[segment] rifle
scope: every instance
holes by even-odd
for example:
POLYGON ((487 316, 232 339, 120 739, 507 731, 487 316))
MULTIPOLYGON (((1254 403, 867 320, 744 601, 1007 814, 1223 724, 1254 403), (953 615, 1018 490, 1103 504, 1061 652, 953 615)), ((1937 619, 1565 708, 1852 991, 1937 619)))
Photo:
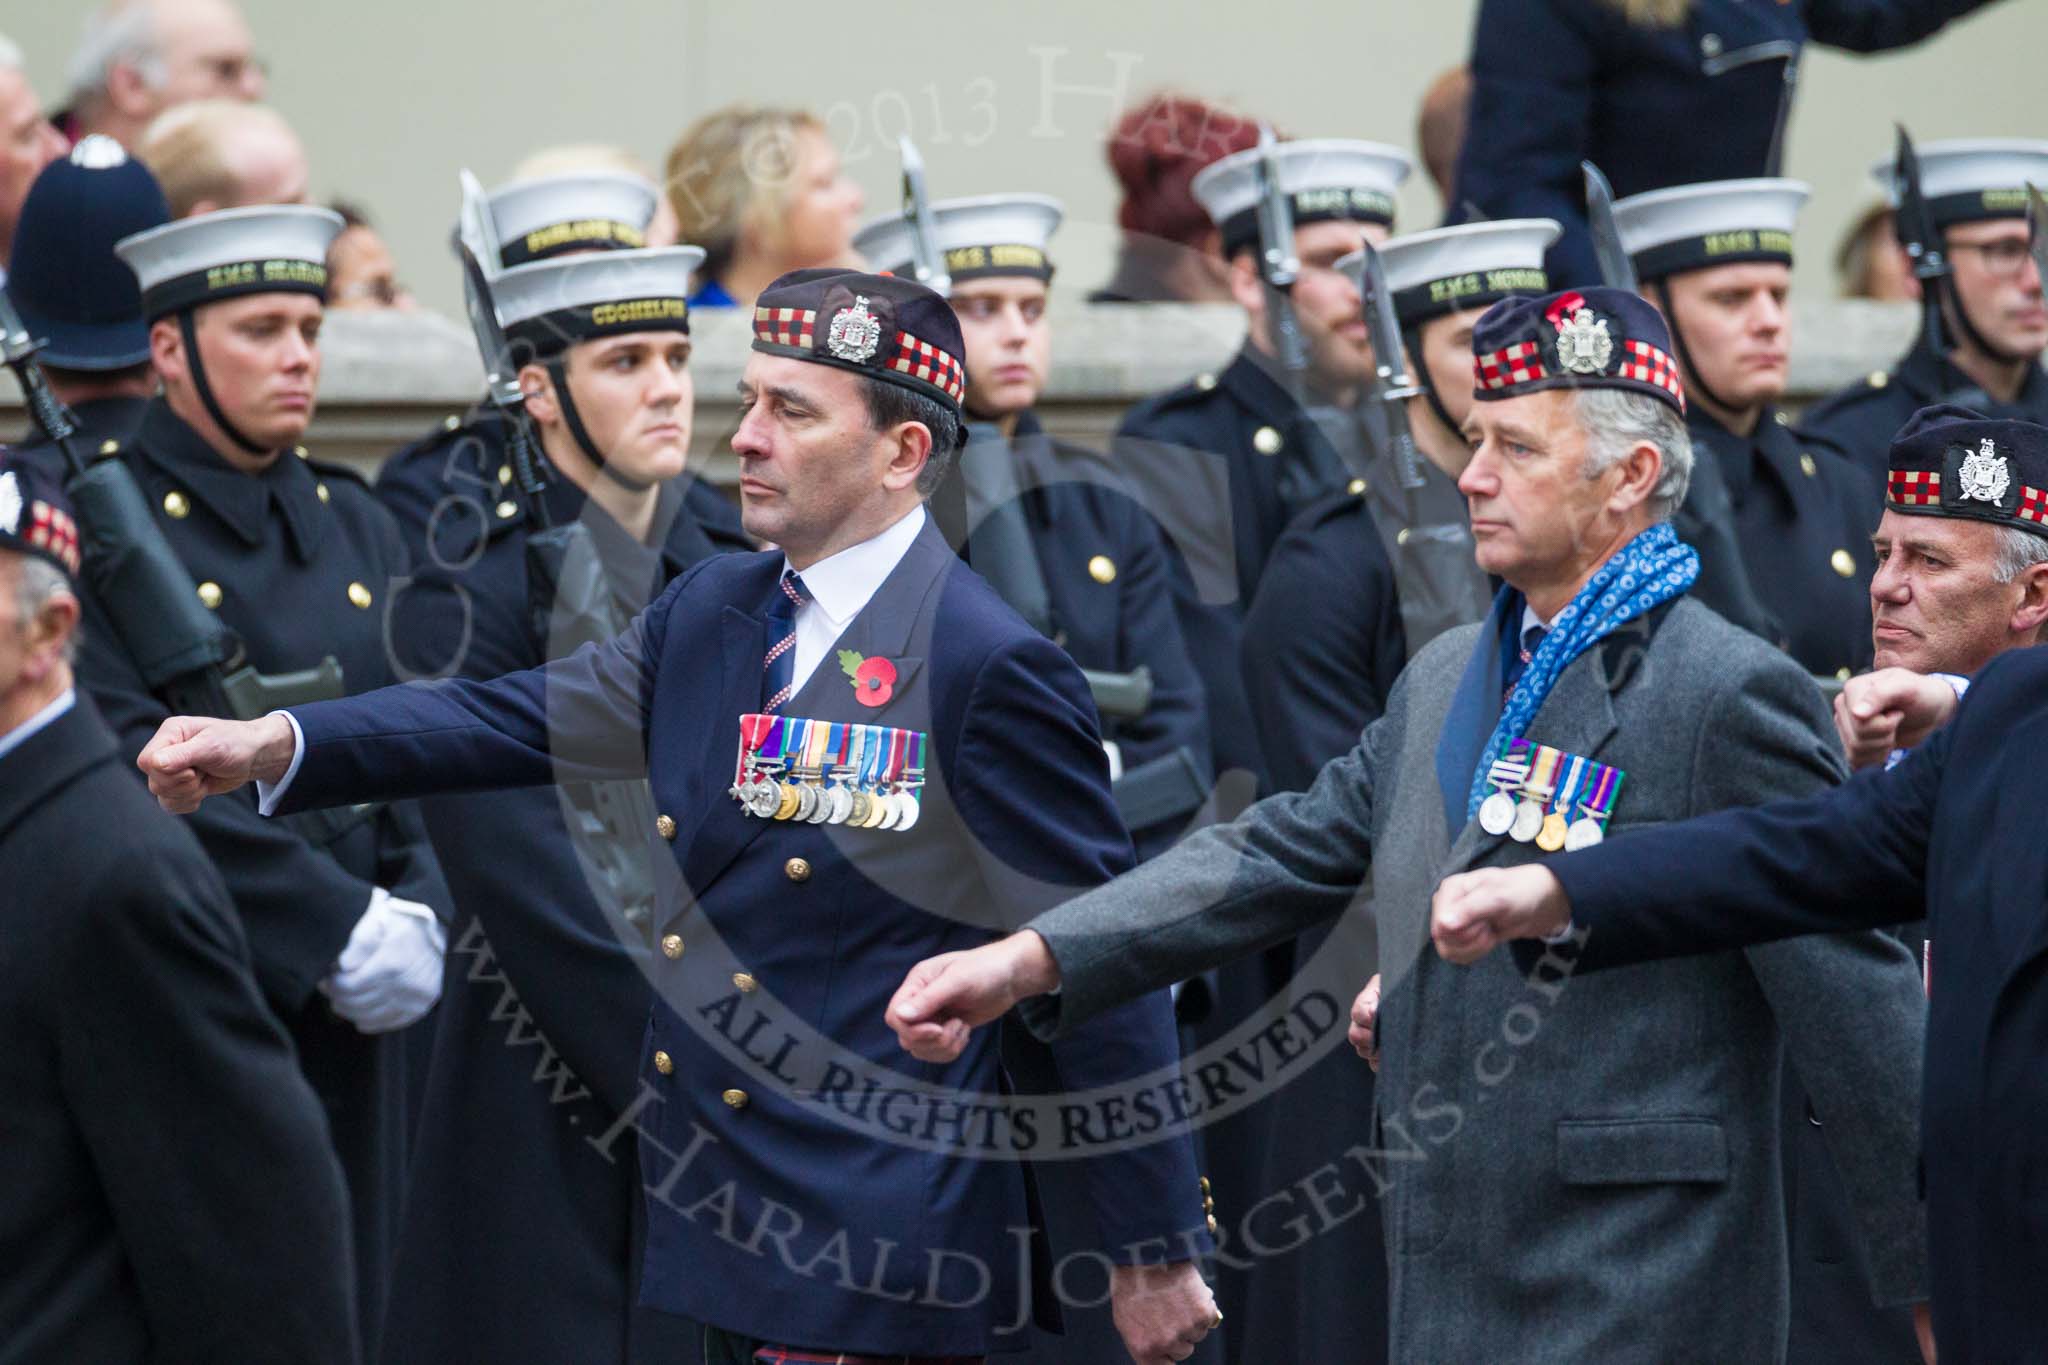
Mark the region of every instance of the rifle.
MULTIPOLYGON (((631 623, 620 605, 590 529, 578 519, 556 527, 545 499, 547 484, 526 415, 517 365, 494 302, 489 263, 500 259, 494 223, 481 184, 465 169, 460 175, 464 200, 452 245, 463 269, 465 305, 486 373, 486 400, 501 421, 515 482, 536 528, 525 540, 528 626, 547 657, 559 657, 587 643, 603 643, 624 631, 631 623)), ((563 813, 579 852, 595 867, 627 920, 645 928, 657 899, 651 866, 644 855, 646 834, 657 818, 647 782, 563 783, 568 799, 563 813)))
POLYGON ((1257 189, 1256 218, 1259 236, 1261 277, 1265 286, 1267 315, 1272 325, 1274 344, 1288 385, 1295 398, 1300 401, 1308 364, 1306 345, 1290 295, 1301 269, 1295 250, 1295 230, 1291 203, 1281 185, 1276 155, 1277 142, 1270 126, 1260 125, 1255 172, 1257 189))
POLYGON ((1369 240, 1358 255, 1358 282, 1368 332, 1375 355, 1376 377, 1369 397, 1377 435, 1395 470, 1396 498, 1388 499, 1376 488, 1369 495, 1368 509, 1395 570, 1398 604, 1410 655, 1447 629, 1485 616, 1489 596, 1485 577, 1477 568, 1473 541, 1465 521, 1424 523, 1415 493, 1426 486, 1421 456, 1408 417, 1407 401, 1425 392, 1411 369, 1383 259, 1369 240))
POLYGON ((1621 241, 1613 210, 1614 200, 1611 187, 1605 175, 1589 160, 1582 163, 1587 205, 1589 228, 1603 285, 1630 293, 1638 293, 1639 286, 1633 263, 1621 241))
POLYGON ((937 245, 935 222, 926 191, 922 158, 907 133, 899 139, 902 173, 903 214, 912 229, 913 249, 913 274, 917 282, 943 295, 950 294, 951 280, 937 245))
POLYGON ((1082 669, 1083 676, 1089 687, 1099 714, 1104 718, 1135 719, 1142 717, 1149 709, 1154 689, 1154 681, 1148 666, 1143 665, 1127 673, 1082 669))
POLYGON ((1924 196, 1919 161, 1911 138, 1904 126, 1899 124, 1894 176, 1899 202, 1894 221, 1897 237, 1921 286, 1923 345, 1936 360, 1945 358, 1950 349, 1942 306, 1943 284, 1951 272, 1924 196))
MULTIPOLYGON (((131 469, 117 458, 86 463, 77 449, 78 420, 52 392, 36 358, 44 343, 31 337, 5 290, 0 288, 0 357, 16 376, 38 428, 60 452, 67 470, 64 486, 80 525, 83 576, 90 591, 107 613, 113 632, 137 665, 145 687, 174 713, 251 720, 283 708, 344 695, 342 667, 331 654, 313 668, 286 674, 265 675, 248 662, 242 642, 198 598, 194 580, 154 520, 131 469)), ((304 812, 282 818, 312 844, 323 847, 369 816, 372 805, 304 812)))
POLYGON ((1364 317, 1375 354, 1376 375, 1372 398, 1385 408, 1382 417, 1399 484, 1405 491, 1424 487, 1420 453, 1407 418, 1406 401, 1423 393, 1409 370, 1401 329, 1382 259, 1370 240, 1362 240, 1361 290, 1364 301, 1364 317))

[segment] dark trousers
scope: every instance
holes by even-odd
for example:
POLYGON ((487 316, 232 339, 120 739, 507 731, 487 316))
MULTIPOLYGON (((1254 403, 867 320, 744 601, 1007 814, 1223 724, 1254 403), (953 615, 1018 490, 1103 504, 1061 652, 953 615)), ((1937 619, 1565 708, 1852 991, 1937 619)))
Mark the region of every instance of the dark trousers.
POLYGON ((815 1348, 797 1348, 767 1343, 708 1326, 703 1329, 703 1356, 705 1365, 832 1365, 836 1362, 842 1365, 984 1365, 985 1357, 959 1355, 933 1356, 853 1354, 815 1348))

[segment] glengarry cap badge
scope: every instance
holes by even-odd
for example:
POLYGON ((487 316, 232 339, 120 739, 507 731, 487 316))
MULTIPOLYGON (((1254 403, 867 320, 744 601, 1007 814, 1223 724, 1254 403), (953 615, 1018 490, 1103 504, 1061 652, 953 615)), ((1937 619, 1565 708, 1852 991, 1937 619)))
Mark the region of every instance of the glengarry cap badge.
POLYGON ((2002 500, 2010 483, 2009 462, 1997 453, 1995 442, 1989 437, 1982 439, 1978 451, 1964 455, 1958 470, 1960 497, 1996 505, 2002 500))
POLYGON ((832 356, 843 361, 864 364, 875 356, 881 343, 881 325, 879 319, 868 311, 868 297, 858 294, 852 304, 835 315, 830 323, 827 338, 827 349, 832 356))
POLYGON ((1604 374, 1613 355, 1614 343, 1607 322, 1588 308, 1581 308, 1558 320, 1556 348, 1560 367, 1569 373, 1587 375, 1604 374))

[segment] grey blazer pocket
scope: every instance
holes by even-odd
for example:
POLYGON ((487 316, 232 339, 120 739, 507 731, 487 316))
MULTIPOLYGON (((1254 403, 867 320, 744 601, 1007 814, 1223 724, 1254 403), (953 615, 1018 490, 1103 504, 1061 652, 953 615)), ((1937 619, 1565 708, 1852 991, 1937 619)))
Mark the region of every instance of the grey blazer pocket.
POLYGON ((1729 1177, 1727 1142, 1720 1121, 1706 1118, 1648 1118, 1619 1120, 1562 1120, 1557 1124, 1559 1176, 1568 1185, 1622 1185, 1670 1183, 1724 1183, 1729 1177))

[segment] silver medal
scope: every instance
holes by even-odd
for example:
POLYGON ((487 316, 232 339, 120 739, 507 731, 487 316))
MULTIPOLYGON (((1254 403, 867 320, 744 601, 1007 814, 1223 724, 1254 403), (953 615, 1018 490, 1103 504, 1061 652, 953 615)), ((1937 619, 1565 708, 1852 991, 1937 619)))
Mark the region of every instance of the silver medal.
POLYGON ((919 800, 914 793, 906 790, 897 794, 898 816, 894 827, 899 831, 906 831, 915 826, 921 813, 919 800))
POLYGON ((1543 823, 1544 811, 1542 804, 1525 798, 1517 804, 1509 830, 1510 837, 1517 842, 1527 843, 1532 841, 1540 831, 1543 823))
POLYGON ((1481 805, 1478 816, 1481 827, 1488 835, 1495 837, 1508 833, 1514 824, 1516 813, 1515 802, 1503 792, 1497 791, 1488 796, 1481 805))
POLYGON ((1567 833, 1564 847, 1566 852, 1575 852, 1600 844, 1604 838, 1604 832, 1599 822, 1589 817, 1582 817, 1571 825, 1567 833))

